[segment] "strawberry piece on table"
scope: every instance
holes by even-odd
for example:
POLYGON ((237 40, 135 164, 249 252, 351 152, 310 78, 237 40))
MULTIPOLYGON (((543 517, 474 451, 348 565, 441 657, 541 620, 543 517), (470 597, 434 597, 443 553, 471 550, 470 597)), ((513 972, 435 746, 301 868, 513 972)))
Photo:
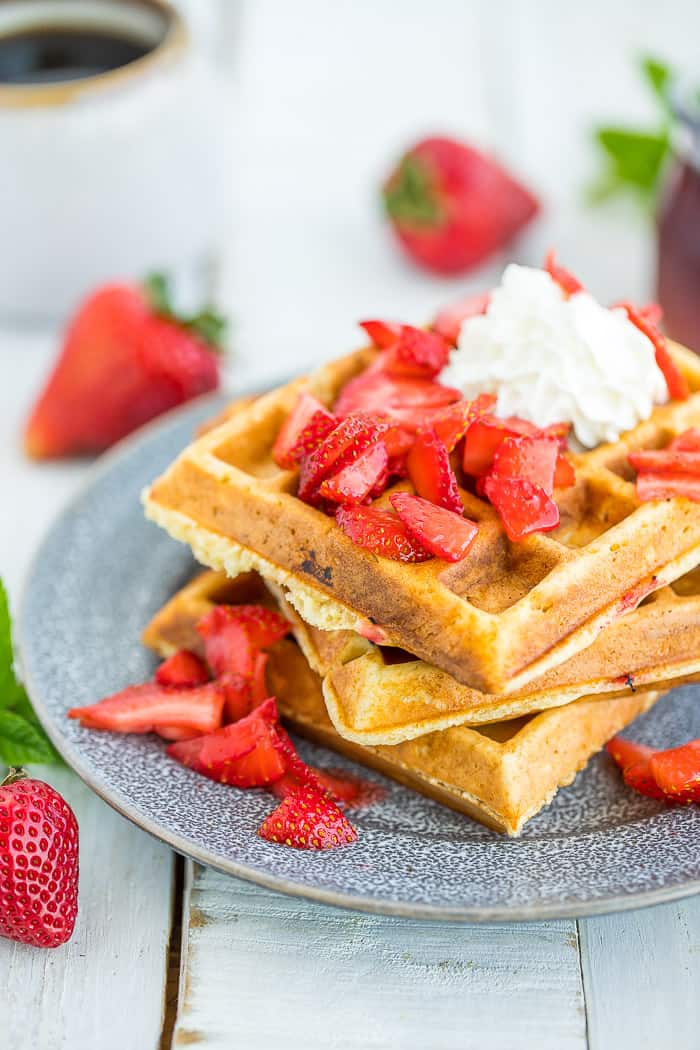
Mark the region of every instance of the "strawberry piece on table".
POLYGON ((275 463, 283 469, 292 469, 307 455, 311 453, 328 435, 335 427, 338 422, 322 403, 309 393, 303 392, 299 397, 294 407, 282 426, 273 445, 272 454, 275 463))
POLYGON ((523 478, 488 476, 484 479, 484 492, 499 514, 508 538, 512 541, 517 541, 534 532, 547 531, 557 527, 560 520, 558 506, 542 488, 523 478))
POLYGON ((168 755, 189 768, 215 781, 243 788, 267 785, 282 776, 285 771, 284 761, 276 744, 277 728, 277 711, 274 699, 269 698, 247 716, 212 733, 190 740, 175 743, 167 748, 168 755))
POLYGON ((555 470, 559 452, 559 441, 555 436, 537 435, 508 436, 496 449, 491 470, 492 476, 524 478, 539 486, 550 496, 553 492, 555 470))
POLYGON ((409 475, 418 495, 438 506, 462 515, 464 510, 456 477, 451 465, 448 451, 433 429, 428 429, 419 432, 413 447, 406 458, 409 475))
POLYGON ((392 375, 431 379, 435 378, 447 363, 450 349, 448 344, 439 334, 410 326, 404 325, 398 338, 384 353, 381 362, 382 369, 392 375))
POLYGON ((323 481, 319 488, 319 493, 322 497, 341 504, 362 503, 370 494, 375 495, 384 488, 388 479, 388 469, 389 457, 384 443, 371 445, 352 462, 335 474, 323 481))
POLYGON ((670 354, 663 334, 646 318, 637 309, 627 302, 622 302, 617 305, 626 311, 629 319, 651 342, 654 347, 656 363, 663 374, 667 384, 669 395, 672 399, 685 400, 689 397, 690 393, 687 381, 678 368, 670 354))
POLYGON ((353 415, 346 418, 330 433, 319 447, 309 456, 303 460, 299 479, 298 494, 299 498, 306 501, 316 498, 316 491, 323 480, 330 475, 334 474, 355 460, 369 445, 374 445, 388 427, 386 423, 365 417, 353 415))
POLYGON ((391 502, 410 536, 419 544, 436 557, 449 562, 455 562, 463 559, 472 547, 478 533, 478 527, 475 523, 459 514, 436 505, 423 498, 404 492, 391 495, 391 502))
POLYGON ((573 464, 563 455, 559 453, 556 461, 553 484, 555 488, 567 488, 573 486, 576 480, 575 470, 573 464))
POLYGON ((258 829, 258 835, 268 841, 300 849, 324 850, 346 845, 356 841, 357 833, 344 814, 326 793, 310 788, 301 788, 285 798, 258 829))
POLYGON ((700 802, 700 739, 691 741, 679 747, 654 753, 649 760, 652 775, 659 787, 670 800, 686 803, 700 802))
POLYGON ((210 732, 221 725, 224 700, 224 693, 216 683, 181 689, 165 687, 152 682, 129 687, 94 704, 68 710, 68 717, 80 720, 82 727, 118 732, 142 734, 154 731, 159 726, 191 729, 200 733, 210 732))
POLYGON ((631 464, 638 472, 665 473, 676 473, 700 476, 700 450, 687 450, 670 447, 662 450, 642 450, 630 453, 628 458, 631 464))
POLYGON ((101 452, 155 416, 219 386, 219 353, 224 324, 209 308, 195 317, 177 318, 170 305, 164 280, 155 276, 143 287, 127 284, 106 285, 91 295, 82 305, 68 327, 58 361, 28 421, 25 432, 25 449, 30 456, 41 459, 101 452))
POLYGON ((70 940, 77 916, 79 835, 77 822, 71 808, 59 794, 46 783, 26 777, 22 771, 12 770, 0 786, 0 936, 35 947, 55 948, 70 940))
POLYGON ((489 292, 468 297, 441 309, 435 317, 431 326, 433 330, 437 332, 452 346, 456 346, 461 332, 462 325, 467 319, 484 314, 488 307, 490 300, 489 292))
POLYGON ((530 192, 490 158, 467 145, 445 137, 432 137, 421 141, 405 154, 384 185, 383 196, 386 210, 400 244, 410 258, 430 271, 442 274, 456 274, 475 266, 511 241, 539 210, 538 202, 530 192))
POLYGON ((199 656, 189 650, 182 649, 177 651, 160 664, 155 673, 155 681, 159 684, 165 686, 171 686, 190 687, 204 684, 209 681, 210 676, 206 666, 199 656))
POLYGON ((483 394, 471 401, 461 401, 438 410, 430 418, 429 425, 436 433, 445 446, 448 452, 452 452, 460 440, 464 437, 472 422, 477 418, 490 412, 496 404, 495 395, 483 394))
POLYGON ((420 562, 430 559, 430 553, 411 539, 403 523, 395 513, 364 506, 341 506, 336 513, 336 521, 339 526, 354 543, 378 555, 397 561, 409 563, 420 562))
POLYGON ((545 269, 559 286, 564 294, 565 299, 583 290, 583 286, 577 278, 567 270, 557 263, 555 252, 551 249, 547 254, 545 261, 545 269))
POLYGON ((693 476, 679 472, 649 473, 644 472, 638 475, 636 482, 636 490, 637 498, 642 502, 667 499, 677 497, 684 497, 700 503, 700 476, 693 476))
POLYGON ((392 345, 401 336, 403 325, 395 322, 389 322, 378 320, 366 320, 359 322, 359 326, 365 331, 371 342, 374 346, 380 349, 386 349, 392 345))
POLYGON ((367 370, 345 385, 334 407, 335 414, 342 419, 352 414, 363 413, 375 414, 399 421, 415 430, 420 423, 420 410, 431 411, 461 399, 460 391, 426 379, 392 376, 380 371, 367 370))

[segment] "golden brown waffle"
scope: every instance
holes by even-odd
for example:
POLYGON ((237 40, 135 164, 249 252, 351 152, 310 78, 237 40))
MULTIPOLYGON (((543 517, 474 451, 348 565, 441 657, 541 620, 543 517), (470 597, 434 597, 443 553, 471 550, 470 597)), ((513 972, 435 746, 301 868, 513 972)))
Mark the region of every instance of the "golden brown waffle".
MULTIPOLYGON (((690 399, 654 409, 652 417, 614 443, 574 457, 578 481, 571 489, 557 492, 562 524, 553 532, 533 535, 518 543, 510 543, 492 506, 461 489, 466 515, 480 523, 480 533, 468 557, 455 565, 436 560, 410 566, 379 557, 355 545, 330 518, 296 498, 297 473, 278 469, 270 455, 275 436, 302 389, 331 406, 342 386, 373 359, 374 351, 362 350, 236 410, 227 421, 189 446, 143 497, 147 515, 190 546, 200 562, 234 575, 254 568, 283 587, 306 623, 322 629, 351 629, 402 647, 472 687, 491 693, 515 692, 591 644, 601 630, 652 592, 674 580, 700 563, 700 507, 682 497, 639 505, 627 460, 629 450, 663 446, 675 435, 700 422, 700 361, 690 352, 674 346, 672 353, 694 392, 690 399)), ((382 505, 403 485, 395 486, 377 502, 382 505)))
MULTIPOLYGON (((281 716, 299 733, 380 772, 509 836, 518 834, 526 821, 550 801, 559 787, 567 785, 603 744, 654 703, 662 692, 646 691, 615 699, 582 699, 557 710, 476 729, 457 726, 393 746, 364 747, 341 737, 332 726, 323 701, 320 680, 295 644, 285 638, 273 648, 268 665, 268 685, 277 698, 281 716)), ((193 626, 212 604, 254 602, 274 606, 274 599, 257 574, 246 574, 234 580, 214 573, 204 573, 187 585, 157 613, 143 634, 144 643, 164 657, 181 647, 199 648, 200 640, 193 626)))

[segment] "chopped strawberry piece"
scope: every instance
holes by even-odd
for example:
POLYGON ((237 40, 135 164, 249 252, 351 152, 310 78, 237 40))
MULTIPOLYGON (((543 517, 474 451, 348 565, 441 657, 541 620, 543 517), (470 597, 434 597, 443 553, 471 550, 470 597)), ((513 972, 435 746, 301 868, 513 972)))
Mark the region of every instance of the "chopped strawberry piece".
POLYGON ((623 302, 617 305, 627 312, 629 320, 651 341, 655 351, 656 363, 663 374, 667 384, 669 395, 672 399, 685 400, 689 397, 690 393, 687 381, 678 368, 670 354, 663 334, 646 318, 637 309, 627 302, 623 302))
POLYGON ((413 444, 415 437, 413 432, 400 424, 396 423, 392 423, 382 436, 382 441, 386 449, 390 459, 397 459, 403 456, 409 451, 413 444))
POLYGON ((566 451, 568 444, 568 439, 572 426, 570 422, 558 422, 549 425, 538 432, 547 435, 555 436, 558 440, 562 451, 566 451))
POLYGON ((658 752, 652 755, 649 761, 652 775, 661 790, 672 800, 686 803, 693 802, 700 802, 700 739, 689 742, 679 747, 658 752))
POLYGON ((393 560, 410 563, 428 560, 432 555, 411 539, 404 525, 396 514, 371 507, 359 506, 347 506, 339 508, 336 514, 336 521, 340 527, 354 543, 376 554, 393 560))
POLYGON ((432 379, 446 366, 449 355, 449 345, 439 334, 404 324, 398 339, 385 352, 382 359, 382 369, 392 375, 432 379))
POLYGON ((272 454, 277 465, 284 469, 290 469, 296 466, 302 458, 312 452, 337 425, 337 421, 321 402, 307 392, 303 392, 299 397, 294 408, 285 421, 278 434, 273 447, 272 454))
POLYGON ((664 799, 664 794, 656 783, 651 771, 650 760, 655 753, 654 749, 619 736, 615 736, 605 747, 622 771, 626 784, 640 793, 656 799, 664 799))
POLYGON ((324 792, 308 788, 301 788, 286 797, 258 829, 258 835, 268 841, 296 848, 322 850, 349 844, 357 840, 357 833, 340 809, 324 792))
POLYGON ((668 448, 661 450, 641 450, 629 454, 629 460, 632 466, 639 472, 665 473, 676 473, 700 476, 700 450, 687 450, 668 448))
POLYGON ((221 725, 224 696, 222 691, 216 683, 182 689, 169 688, 153 683, 146 683, 142 685, 131 686, 94 704, 68 710, 68 717, 78 719, 85 728, 110 730, 117 732, 141 734, 151 732, 158 726, 167 726, 192 729, 202 733, 208 733, 221 725))
POLYGON ((574 275, 556 262, 556 258, 554 250, 550 250, 547 254, 545 261, 545 268, 552 278, 560 287, 566 299, 583 290, 583 286, 574 275))
POLYGON ((576 480, 575 470, 572 463, 563 455, 559 453, 556 461, 553 484, 555 488, 567 488, 573 486, 576 480))
POLYGON ((209 674, 206 666, 199 656, 189 650, 182 649, 177 651, 159 665, 155 673, 155 681, 159 684, 165 686, 177 686, 186 687, 204 684, 209 681, 209 674))
POLYGON ((639 793, 657 800, 667 800, 665 795, 654 779, 648 760, 642 760, 629 764, 623 771, 623 777, 626 784, 639 793))
POLYGON ((341 418, 358 413, 369 413, 388 417, 416 429, 417 424, 415 420, 421 409, 432 410, 462 399, 459 390, 447 387, 428 379, 392 376, 382 372, 367 370, 345 385, 334 407, 335 414, 341 418))
POLYGON ((689 451, 700 451, 700 429, 696 428, 689 428, 674 439, 668 446, 668 450, 689 451))
POLYGON ((636 482, 636 490, 637 498, 642 502, 667 499, 677 497, 684 497, 700 503, 700 476, 692 476, 678 472, 650 473, 639 473, 636 482))
POLYGON ((451 465, 448 451, 433 429, 429 429, 419 432, 413 447, 408 455, 407 464, 409 475, 418 495, 436 505, 462 515, 464 510, 459 491, 457 480, 451 465))
POLYGON ((487 476, 484 482, 484 490, 487 497, 499 513, 507 535, 510 540, 517 541, 534 532, 547 531, 557 527, 560 520, 558 506, 542 488, 523 478, 487 476))
POLYGON ((154 732, 163 739, 172 742, 191 739, 201 735, 201 731, 190 727, 160 726, 154 726, 154 732))
POLYGON ((250 676, 246 676, 236 673, 226 673, 219 679, 219 683, 225 694, 225 720, 230 723, 247 715, 256 707, 268 698, 269 694, 267 689, 265 676, 268 654, 257 652, 253 660, 253 670, 250 676))
POLYGON ((659 325, 663 317, 663 310, 659 303, 653 302, 649 302, 636 308, 640 317, 649 324, 655 327, 659 325))
POLYGON ((448 452, 452 452, 458 443, 465 435, 471 423, 478 417, 484 415, 492 410, 496 402, 495 395, 482 394, 472 401, 461 401, 442 409, 437 410, 431 417, 428 425, 434 429, 437 435, 445 446, 448 452))
POLYGON ((463 559, 472 547, 478 533, 478 527, 475 523, 459 514, 436 505, 423 498, 404 492, 394 494, 391 498, 391 502, 410 536, 418 543, 436 557, 449 562, 455 562, 463 559))
POLYGON ((491 416, 484 416, 473 421, 466 432, 463 457, 463 468, 466 474, 478 477, 488 473, 491 468, 496 450, 507 436, 517 436, 515 431, 507 427, 503 421, 491 416))
POLYGON ((204 641, 206 661, 215 677, 220 677, 226 674, 238 674, 248 678, 253 673, 254 663, 254 648, 249 634, 241 620, 235 614, 234 606, 217 605, 198 622, 196 629, 204 641))
POLYGON ((335 473, 352 462, 369 446, 375 444, 377 440, 389 426, 384 422, 361 416, 349 416, 342 421, 310 456, 303 460, 299 482, 298 494, 300 499, 307 501, 316 497, 316 491, 321 482, 330 475, 335 473))
POLYGON ((524 478, 539 486, 549 495, 553 493, 555 468, 559 452, 559 443, 557 437, 541 435, 523 435, 515 437, 507 437, 496 449, 491 470, 492 476, 524 478))
POLYGON ((463 323, 468 319, 486 313, 490 300, 490 292, 472 296, 441 309, 435 317, 432 323, 433 330, 437 332, 449 343, 453 346, 457 344, 463 323))
POLYGON ((167 748, 167 753, 182 764, 215 781, 240 787, 252 787, 266 785, 281 777, 285 771, 284 761, 276 745, 277 724, 277 711, 274 699, 270 698, 245 717, 216 731, 192 740, 175 743, 167 748))
POLYGON ((383 442, 369 447, 352 462, 335 474, 323 481, 319 488, 319 494, 324 498, 344 504, 362 503, 370 494, 375 495, 382 491, 388 479, 388 469, 389 457, 383 442))
POLYGON ((403 325, 395 322, 389 322, 378 320, 367 320, 359 322, 360 327, 363 328, 373 345, 380 349, 385 349, 391 346, 401 336, 403 325))
POLYGON ((234 620, 243 626, 254 648, 266 648, 272 645, 288 634, 291 628, 290 623, 278 612, 261 605, 242 604, 233 606, 225 606, 229 620, 234 620))

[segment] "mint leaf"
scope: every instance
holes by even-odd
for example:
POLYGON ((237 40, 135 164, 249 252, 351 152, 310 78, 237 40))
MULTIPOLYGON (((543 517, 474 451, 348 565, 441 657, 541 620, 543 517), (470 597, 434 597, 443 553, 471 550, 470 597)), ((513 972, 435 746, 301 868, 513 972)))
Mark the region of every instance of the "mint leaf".
POLYGON ((641 60, 641 70, 647 82, 655 95, 665 108, 669 109, 669 92, 672 76, 670 68, 660 60, 651 56, 644 56, 641 60))
POLYGON ((0 758, 7 766, 20 766, 32 763, 48 764, 60 761, 59 756, 37 722, 28 719, 13 711, 3 710, 0 713, 0 758))
POLYGON ((14 672, 14 657, 8 597, 4 584, 0 578, 0 708, 11 707, 19 700, 22 691, 14 672))
POLYGON ((647 195, 651 195, 656 187, 660 172, 670 150, 669 134, 666 130, 656 133, 632 130, 616 127, 602 127, 595 132, 596 140, 608 158, 608 170, 605 177, 610 183, 623 187, 633 187, 647 195))

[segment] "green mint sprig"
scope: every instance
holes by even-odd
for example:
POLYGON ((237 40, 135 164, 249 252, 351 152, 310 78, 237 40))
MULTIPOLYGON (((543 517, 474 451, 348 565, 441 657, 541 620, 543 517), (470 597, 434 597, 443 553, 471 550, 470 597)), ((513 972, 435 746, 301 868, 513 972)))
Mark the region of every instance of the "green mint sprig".
POLYGON ((20 766, 28 764, 56 764, 62 761, 49 740, 37 719, 25 690, 15 675, 11 622, 7 592, 0 578, 0 761, 8 766, 20 766))
POLYGON ((596 204, 619 193, 631 192, 647 206, 653 206, 660 181, 660 176, 671 150, 671 119, 670 90, 673 77, 670 67, 653 56, 644 56, 640 63, 640 70, 654 97, 658 111, 655 125, 643 129, 614 125, 604 125, 594 129, 595 140, 603 156, 604 168, 600 175, 588 189, 588 199, 596 204))

